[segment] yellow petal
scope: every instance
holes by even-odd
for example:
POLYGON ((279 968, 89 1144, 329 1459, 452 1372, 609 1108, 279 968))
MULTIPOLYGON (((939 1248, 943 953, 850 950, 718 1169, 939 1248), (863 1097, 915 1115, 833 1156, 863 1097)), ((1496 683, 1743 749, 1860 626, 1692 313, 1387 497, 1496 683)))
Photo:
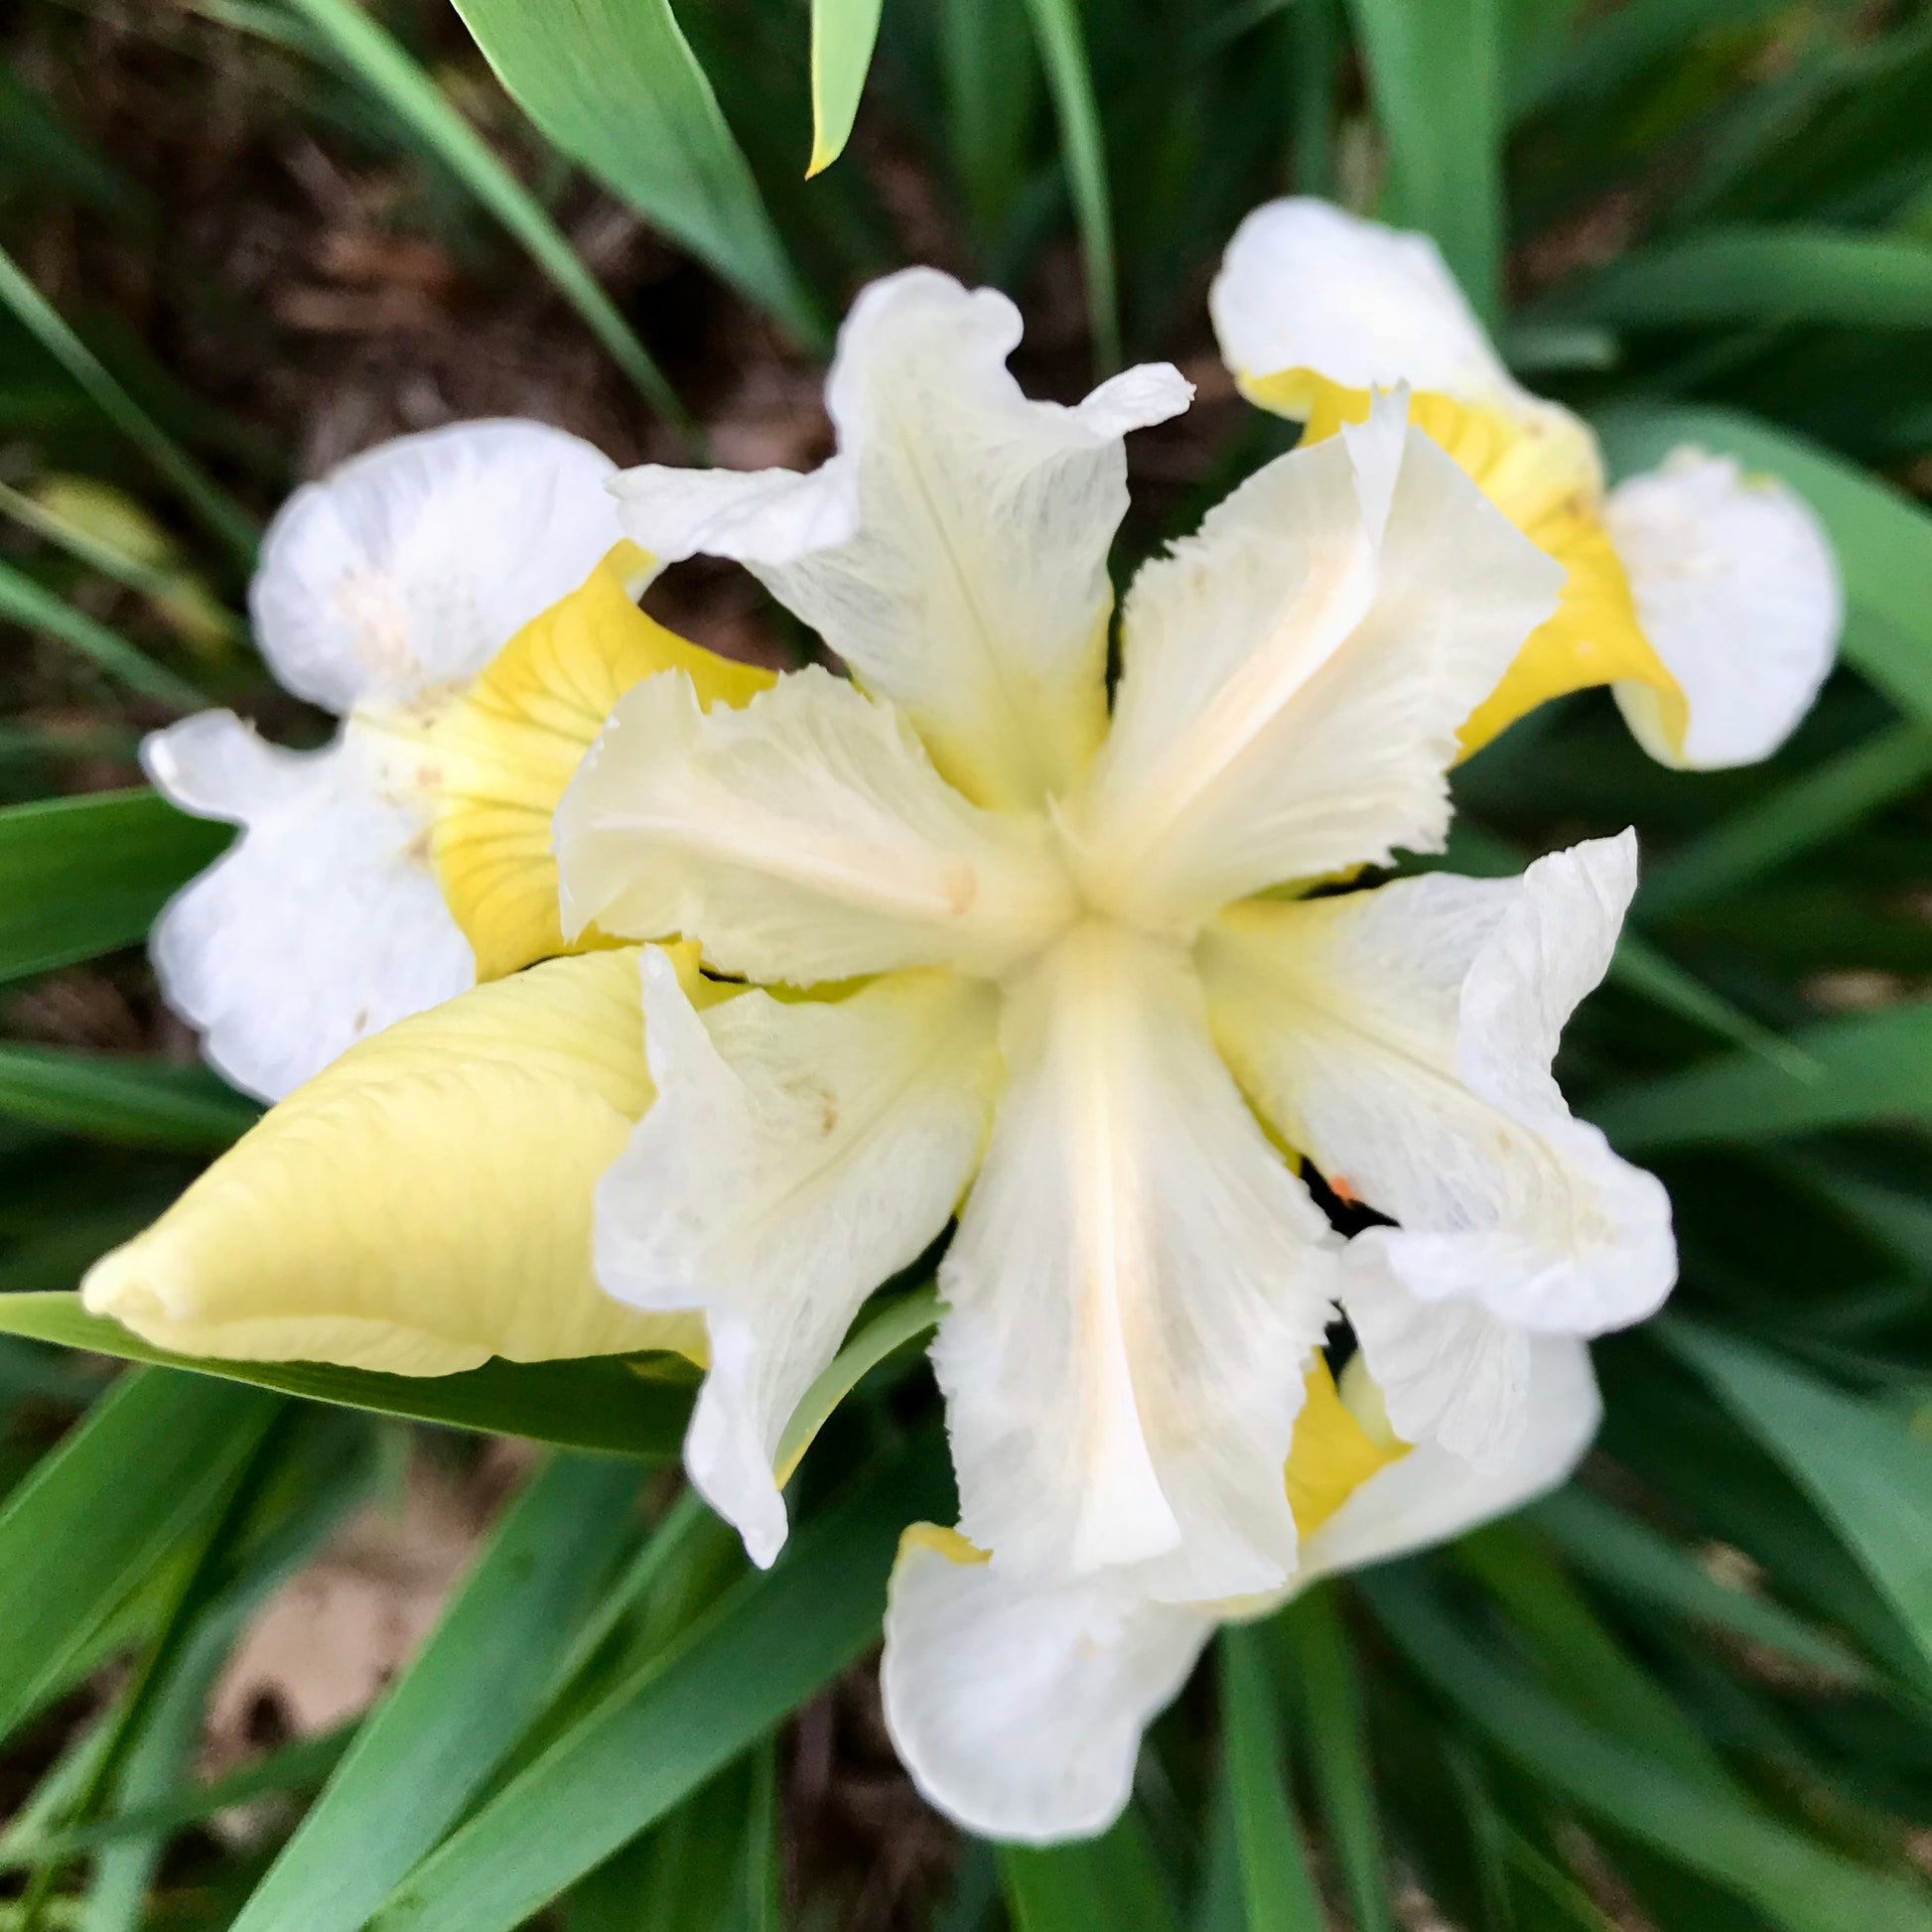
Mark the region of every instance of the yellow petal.
POLYGON ((1297 1420, 1285 1473, 1285 1484, 1299 1534, 1305 1538, 1328 1520, 1364 1481, 1408 1453, 1409 1446, 1389 1438, 1378 1441, 1343 1400, 1324 1361, 1317 1355, 1305 1380, 1305 1401, 1297 1420))
MULTIPOLYGON (((1513 523, 1569 571, 1558 611, 1527 639, 1503 679, 1463 725, 1459 739, 1466 757, 1539 704, 1572 691, 1618 682, 1640 684, 1657 692, 1662 732, 1670 744, 1680 747, 1689 721, 1685 696, 1641 628, 1627 577, 1603 523, 1603 482, 1593 439, 1582 422, 1550 405, 1525 414, 1431 392, 1411 398, 1411 419, 1447 451, 1513 523)), ((1371 393, 1334 384, 1309 369, 1291 369, 1243 382, 1244 392, 1261 406, 1307 422, 1306 441, 1317 441, 1367 417, 1371 393)))
POLYGON ((742 705, 772 682, 771 672, 726 659, 678 637, 636 608, 624 579, 645 561, 634 545, 621 544, 605 557, 581 587, 528 622, 430 730, 427 760, 438 801, 430 848, 446 900, 476 953, 479 979, 496 979, 538 959, 618 943, 593 929, 567 944, 559 928, 557 876, 550 819, 563 790, 618 700, 628 689, 662 669, 687 671, 702 705, 742 705))
POLYGON ((518 1362, 668 1347, 699 1357, 704 1329, 698 1315, 637 1313, 602 1294, 592 1274, 592 1193, 654 1096, 645 1061, 637 956, 629 950, 549 962, 406 1020, 352 1048, 275 1108, 145 1232, 97 1263, 81 1285, 85 1307, 118 1319, 149 1342, 184 1353, 249 1360, 307 1359, 417 1376, 456 1372, 499 1355, 518 1362))

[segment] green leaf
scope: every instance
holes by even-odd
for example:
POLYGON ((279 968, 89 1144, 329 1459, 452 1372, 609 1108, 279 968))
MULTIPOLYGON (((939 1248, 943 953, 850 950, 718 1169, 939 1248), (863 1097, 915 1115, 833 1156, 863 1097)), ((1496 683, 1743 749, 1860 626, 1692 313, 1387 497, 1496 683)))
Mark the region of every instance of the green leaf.
POLYGON ((324 1792, 233 1922, 233 1932, 354 1932, 453 1824, 542 1707, 556 1668, 626 1539, 639 1475, 621 1463, 561 1456, 528 1485, 410 1668, 365 1724, 324 1792))
POLYGON ((1721 324, 1825 324, 1856 328, 1921 329, 1932 326, 1932 248, 1914 240, 1853 234, 1816 227, 1716 229, 1634 250, 1595 273, 1582 288, 1566 289, 1537 306, 1540 313, 1623 328, 1673 328, 1721 324))
POLYGON ((1081 236, 1088 314, 1097 370, 1109 374, 1119 367, 1121 358, 1118 287, 1111 197, 1099 108, 1076 0, 1027 0, 1057 121, 1062 154, 1081 236))
POLYGON ((188 1358, 152 1347, 110 1319, 85 1313, 74 1294, 0 1294, 0 1330, 135 1361, 154 1363, 344 1407, 480 1433, 515 1436, 561 1448, 635 1457, 670 1457, 678 1452, 693 1394, 689 1381, 663 1379, 611 1356, 526 1365, 493 1360, 479 1368, 441 1377, 407 1377, 318 1363, 266 1363, 188 1358))
POLYGON ((1719 820, 1711 830, 1668 855, 1644 880, 1637 902, 1640 913, 1664 916, 1732 892, 1848 830, 1932 777, 1932 731, 1914 721, 1877 733, 1775 789, 1761 801, 1719 820))
POLYGON ((1848 1926, 1884 1926, 1887 1932, 1932 1932, 1932 1898, 1912 1880, 1872 1871, 1802 1837, 1724 1789, 1685 1775, 1633 1744, 1606 1736, 1512 1671, 1448 1615, 1414 1569, 1366 1574, 1357 1585, 1394 1642, 1446 1700, 1504 1757, 1595 1818, 1750 1901, 1769 1923, 1792 1932, 1844 1932, 1848 1926))
POLYGON ((943 0, 938 45, 951 163, 979 247, 987 251, 1006 223, 1027 180, 1027 139, 1037 103, 1040 68, 1025 0, 943 0))
POLYGON ((1873 1122, 1932 1119, 1932 1000, 1829 1020, 1798 1034, 1793 1042, 1818 1068, 1810 1079, 1798 1079, 1754 1054, 1738 1053, 1699 1063, 1686 1070, 1618 1089, 1590 1106, 1588 1113, 1621 1149, 1645 1152, 1723 1142, 1753 1143, 1793 1134, 1873 1122))
POLYGON ((1377 119, 1388 148, 1391 219, 1432 234, 1479 314, 1493 323, 1500 311, 1504 207, 1501 174, 1502 77, 1497 0, 1350 0, 1377 119))
POLYGON ((1663 1608, 1783 1655, 1811 1669, 1826 1672, 1852 1686, 1868 1682, 1871 1672, 1856 1654, 1773 1599, 1724 1583, 1702 1564, 1655 1529, 1574 1483, 1533 1508, 1527 1519, 1557 1544, 1572 1567, 1629 1600, 1663 1608))
POLYGON ((1520 1526, 1506 1522, 1486 1527, 1456 1544, 1454 1557, 1505 1607, 1513 1627, 1544 1665, 1546 1680, 1558 1696, 1602 1729, 1621 1736, 1687 1777, 1723 1786, 1728 1782, 1704 1736, 1658 1683, 1633 1660, 1602 1625, 1562 1571, 1520 1526))
POLYGON ((0 809, 0 981, 22 977, 106 953, 141 939, 171 893, 218 856, 232 835, 230 828, 189 817, 149 790, 126 790, 31 803, 0 809))
POLYGON ((132 1588, 207 1516, 219 1506, 280 1405, 263 1391, 141 1371, 124 1377, 0 1506, 0 1735, 33 1706, 37 1687, 81 1648, 132 1588))
POLYGON ((526 250, 533 261, 578 312, 594 335, 660 416, 686 430, 690 421, 662 371, 550 216, 406 52, 353 0, 292 0, 350 72, 407 125, 526 250))
POLYGON ((825 338, 822 322, 787 260, 747 163, 666 0, 455 0, 459 12, 507 90, 560 150, 814 346, 825 338))
POLYGON ((948 1507, 943 1451, 928 1438, 908 1456, 887 1458, 833 1508, 795 1532, 775 1569, 747 1576, 661 1653, 619 1684, 453 1836, 395 1892, 372 1923, 377 1932, 509 1932, 677 1804, 855 1660, 876 1637, 897 1537, 904 1522, 948 1507))
POLYGON ((811 0, 811 85, 813 116, 813 146, 806 172, 808 178, 819 174, 837 159, 850 137, 872 59, 880 22, 881 0, 811 0))
POLYGON ((234 1143, 260 1116, 260 1106, 232 1092, 203 1067, 179 1067, 159 1061, 76 1049, 0 1044, 0 1114, 42 1127, 124 1145, 200 1152, 220 1150, 234 1143))
POLYGON ((67 371, 94 405, 174 486, 186 505, 245 563, 252 562, 258 535, 252 518, 137 404, 4 250, 0 250, 0 304, 4 305, 67 371))
POLYGON ((0 620, 51 637, 72 649, 137 694, 183 712, 205 707, 208 700, 195 685, 151 659, 101 622, 65 601, 19 568, 0 561, 0 620))
POLYGON ((1005 1844, 996 1849, 1002 1886, 1016 1932, 1092 1932, 1093 1927, 1133 1928, 1135 1932, 1178 1932, 1178 1923, 1145 1826, 1137 1810, 1131 1808, 1109 1831, 1092 1840, 1037 1849, 1005 1844))
POLYGON ((781 1486, 788 1481, 816 1435, 840 1403, 867 1373, 897 1349, 937 1324, 942 1309, 937 1289, 928 1287, 876 1311, 806 1391, 783 1430, 774 1460, 775 1477, 781 1486))
POLYGON ((1280 1621, 1294 1663, 1298 1708, 1306 1729, 1307 1752, 1329 1841, 1346 1886, 1356 1932, 1393 1932, 1394 1920, 1388 1892, 1387 1865, 1368 1755, 1352 1645, 1331 1587, 1316 1587, 1292 1603, 1280 1621))
POLYGON ((1780 478, 1808 500, 1827 528, 1839 557, 1850 617, 1841 654, 1910 716, 1932 724, 1932 515, 1901 492, 1810 442, 1745 415, 1720 408, 1626 405, 1594 419, 1615 475, 1624 476, 1653 467, 1681 443, 1735 457, 1746 470, 1780 478))
POLYGON ((1732 1416, 1776 1459, 1809 1495, 1892 1605, 1928 1660, 1932 1660, 1932 1444, 1913 1434, 1901 1416, 1845 1395, 1766 1351, 1700 1325, 1674 1319, 1659 1325, 1657 1336, 1706 1381, 1732 1416))
POLYGON ((1290 1794, 1281 1710, 1260 1629, 1253 1625, 1228 1625, 1218 1635, 1223 1773, 1231 1802, 1248 1932, 1320 1932, 1324 1922, 1290 1794))

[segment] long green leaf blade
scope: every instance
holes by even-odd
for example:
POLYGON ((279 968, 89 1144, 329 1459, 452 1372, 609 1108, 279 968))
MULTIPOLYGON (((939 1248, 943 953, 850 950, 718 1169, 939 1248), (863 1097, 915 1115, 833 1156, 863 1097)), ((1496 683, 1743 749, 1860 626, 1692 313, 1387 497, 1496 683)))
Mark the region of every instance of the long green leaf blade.
POLYGON ((262 1391, 151 1372, 124 1376, 84 1421, 0 1506, 0 1735, 32 1705, 36 1688, 90 1638, 135 1584, 219 1502, 280 1405, 262 1391))
POLYGON ((0 561, 0 620, 51 637, 72 649, 137 694, 183 712, 203 708, 208 700, 195 685, 154 661, 100 621, 62 599, 24 571, 0 561))
POLYGON ((1388 1892, 1387 1863, 1371 1771, 1352 1645, 1331 1586, 1307 1592, 1286 1611, 1281 1623, 1295 1666, 1298 1707, 1306 1727, 1309 1760, 1329 1839, 1352 1905, 1357 1932, 1393 1932, 1394 1920, 1388 1892))
POLYGON ((477 1369, 440 1377, 410 1377, 317 1363, 266 1363, 183 1357, 148 1345, 115 1321, 86 1313, 74 1293, 0 1294, 0 1331, 140 1362, 162 1365, 348 1408, 475 1432, 514 1436, 560 1448, 626 1456, 667 1457, 678 1453, 694 1393, 678 1362, 671 1380, 640 1372, 617 1357, 522 1365, 493 1360, 477 1369))
POLYGON ((829 167, 845 149, 856 117, 879 29, 882 0, 811 0, 811 87, 814 125, 812 149, 806 172, 809 179, 829 167))
POLYGON ((1914 721, 1878 733, 1790 781, 1753 806, 1731 813, 1691 843, 1676 849, 1643 881, 1637 904, 1641 913, 1665 915, 1730 893, 1862 822, 1932 776, 1932 731, 1914 721))
POLYGON ((219 854, 232 835, 229 828, 184 815, 152 791, 127 789, 0 808, 0 981, 23 977, 109 952, 142 938, 170 895, 219 854))
POLYGON ((1289 1790, 1286 1752, 1282 1740, 1282 1715, 1260 1630, 1252 1625, 1229 1625, 1218 1637, 1224 1776, 1232 1808, 1248 1932, 1319 1932, 1324 1922, 1289 1790))
POLYGON ((94 405, 174 486, 186 505, 244 562, 252 562, 258 535, 252 518, 137 404, 5 251, 0 249, 0 304, 4 304, 67 371, 94 405))
POLYGON ((1754 1054, 1738 1053, 1700 1063, 1684 1071, 1617 1090, 1591 1106, 1590 1115, 1620 1147, 1637 1152, 1727 1142, 1749 1143, 1848 1125, 1932 1118, 1932 1002, 1921 1002, 1826 1021, 1796 1035, 1793 1042, 1818 1069, 1810 1079, 1799 1079, 1754 1054))
POLYGON ((550 216, 404 50, 365 11, 348 0, 292 0, 345 65, 428 146, 517 241, 576 310, 611 356, 662 418, 686 427, 689 418, 660 368, 550 216))
POLYGON ((1856 328, 1921 329, 1932 325, 1932 248, 1918 241, 1815 229, 1717 229, 1622 255, 1575 292, 1565 291, 1543 306, 1550 315, 1625 328, 1672 328, 1724 324, 1825 324, 1856 328))
POLYGON ((1134 1927, 1136 1932, 1178 1932, 1178 1924, 1147 1831, 1138 1811, 1131 1807, 1115 1825, 1096 1839, 1044 1848, 1004 1845, 997 1852, 1002 1888, 1017 1932, 1085 1932, 1095 1926, 1134 1927))
POLYGON ((1659 1327, 1660 1336, 1706 1381, 1730 1413, 1785 1468, 1814 1501, 1891 1603, 1927 1658, 1932 1661, 1932 1446, 1912 1433, 1901 1418, 1845 1395, 1761 1349, 1709 1328, 1675 1319, 1659 1327))
POLYGON ((1027 0, 1058 125, 1064 163, 1080 229, 1088 311, 1097 370, 1109 374, 1119 367, 1121 356, 1118 286, 1111 194, 1099 108, 1076 0, 1027 0))
POLYGON ((414 1864, 427 1856, 540 1710, 555 1668, 622 1546, 638 1476, 621 1463, 562 1456, 530 1483, 411 1667, 365 1724, 321 1797, 233 1922, 232 1932, 355 1932, 414 1864))
POLYGON ((838 1506, 794 1535, 776 1569, 745 1578, 661 1655, 613 1691, 455 1835, 398 1889, 372 1923, 382 1932, 509 1932, 682 1800, 857 1657, 877 1633, 897 1540, 905 1521, 947 1507, 945 1472, 935 1443, 906 1459, 893 1458, 866 1477, 838 1506))
POLYGON ((1393 219, 1431 234, 1479 313, 1493 322, 1500 312, 1504 209, 1501 159, 1503 120, 1498 0, 1350 0, 1377 118, 1388 145, 1393 219))
POLYGON ((1763 1815, 1742 1799, 1684 1775, 1639 1748, 1604 1735, 1510 1670, 1447 1616, 1413 1575, 1366 1575, 1359 1586, 1389 1635, 1431 1683, 1504 1756, 1595 1817, 1751 1902, 1768 1922, 1789 1932, 1843 1932, 1849 1926, 1883 1925, 1887 1932, 1932 1932, 1932 1901, 1920 1884, 1872 1871, 1821 1847, 1763 1815))
POLYGON ((218 1150, 229 1146, 259 1118, 260 1107, 229 1090, 204 1069, 85 1050, 0 1044, 0 1114, 39 1126, 126 1145, 199 1152, 218 1150))
POLYGON ((553 0, 536 7, 523 0, 455 0, 459 12, 507 90, 560 150, 770 312, 808 345, 821 343, 824 331, 814 305, 795 277, 741 151, 666 0, 553 0))

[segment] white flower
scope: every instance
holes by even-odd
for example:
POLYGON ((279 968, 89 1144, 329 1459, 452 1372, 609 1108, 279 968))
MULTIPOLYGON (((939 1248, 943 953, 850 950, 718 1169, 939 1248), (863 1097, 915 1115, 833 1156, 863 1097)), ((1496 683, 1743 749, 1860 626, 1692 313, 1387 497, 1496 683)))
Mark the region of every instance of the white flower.
POLYGON ((250 597, 256 639, 280 683, 345 721, 326 750, 301 755, 264 743, 229 711, 204 712, 147 739, 142 761, 155 784, 182 809, 243 827, 234 849, 172 899, 151 939, 164 997, 204 1035, 205 1053, 234 1086, 279 1100, 358 1040, 486 979, 565 947, 557 928, 547 820, 563 785, 621 689, 668 663, 688 668, 708 695, 740 700, 766 680, 672 639, 630 602, 649 562, 622 541, 606 485, 616 467, 587 443, 538 423, 507 420, 460 424, 382 444, 295 493, 270 526, 250 597))
POLYGON ((1555 605, 1562 575, 1385 396, 1362 424, 1265 467, 1134 585, 1120 625, 1121 682, 1108 710, 1106 553, 1126 501, 1123 432, 1182 408, 1188 391, 1172 369, 1133 369, 1072 409, 1027 401, 1004 367, 1020 326, 1005 298, 914 270, 868 289, 846 325, 828 390, 840 451, 813 476, 633 471, 618 483, 627 534, 663 558, 702 548, 744 560, 847 661, 856 683, 806 670, 733 711, 703 713, 678 675, 654 677, 623 697, 557 813, 566 926, 697 941, 713 971, 797 987, 857 979, 804 1000, 749 989, 698 1011, 661 955, 646 951, 644 1000, 655 1102, 600 1188, 596 1260, 605 1287, 640 1310, 704 1309, 713 1360, 686 1446, 691 1477, 768 1563, 785 1533, 772 1467, 782 1428, 868 1295, 960 1217, 939 1277, 947 1308, 935 1345, 968 1538, 1003 1587, 1177 1605, 1280 1592, 1302 1572, 1285 1471, 1311 1358, 1340 1302, 1362 1311, 1366 1350, 1432 1457, 1466 1449, 1474 1483, 1517 1465, 1533 1431, 1535 1336, 1596 1332, 1650 1311, 1675 1269, 1665 1194, 1569 1116, 1547 1073, 1562 1019, 1601 973, 1632 879, 1628 839, 1557 856, 1512 885, 1434 880, 1311 898, 1277 894, 1444 842, 1458 729, 1555 605), (1401 1224, 1346 1256, 1270 1130, 1401 1224))
POLYGON ((1807 504, 1775 479, 1742 476, 1734 462, 1687 448, 1606 493, 1595 439, 1568 410, 1530 395, 1508 374, 1432 241, 1360 219, 1317 200, 1274 201, 1249 214, 1233 237, 1209 300, 1223 354, 1245 393, 1262 406, 1307 421, 1312 437, 1365 413, 1368 393, 1406 381, 1418 392, 1413 413, 1512 519, 1571 571, 1560 613, 1528 642, 1511 676, 1464 727, 1469 751, 1536 704, 1565 691, 1607 682, 1642 747, 1663 762, 1704 769, 1749 762, 1772 754, 1809 708, 1832 664, 1842 621, 1841 587, 1829 542, 1807 504))
MULTIPOLYGON (((1377 1457, 1345 1440, 1354 1420, 1317 1382, 1297 1434, 1289 1479, 1299 1463, 1342 1465, 1341 1493, 1296 1510, 1304 1531, 1299 1569, 1289 1591, 1241 1604, 1156 1602, 1107 1575, 1044 1587, 982 1561, 971 1546, 949 1533, 918 1525, 903 1538, 891 1587, 881 1678, 888 1725, 901 1760, 927 1799, 967 1829, 994 1839, 1044 1842, 1089 1836, 1108 1827, 1128 1801, 1143 1728, 1174 1696, 1218 1622, 1264 1613, 1317 1580, 1451 1538, 1560 1484, 1593 1437, 1600 1410, 1586 1343, 1573 1337, 1543 1336, 1531 1343, 1525 1361, 1527 1424, 1505 1461, 1478 1470, 1438 1444, 1377 1457), (1304 1445, 1317 1421, 1320 1441, 1304 1445)), ((1344 1372, 1343 1403, 1358 1378, 1344 1372)))

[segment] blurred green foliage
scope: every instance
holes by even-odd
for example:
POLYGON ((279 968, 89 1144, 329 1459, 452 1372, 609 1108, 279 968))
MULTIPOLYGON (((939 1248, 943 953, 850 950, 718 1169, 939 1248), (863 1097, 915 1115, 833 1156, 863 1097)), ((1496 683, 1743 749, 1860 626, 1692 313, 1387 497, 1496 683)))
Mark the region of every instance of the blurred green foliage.
MULTIPOLYGON (((219 837, 122 789, 137 730, 212 695, 261 701, 261 673, 168 623, 147 563, 51 530, 22 491, 61 475, 115 483, 172 533, 171 571, 231 628, 254 529, 292 479, 286 426, 195 391, 103 279, 49 274, 72 223, 170 276, 188 307, 218 302, 125 119, 91 132, 85 50, 102 21, 174 62, 168 86, 228 64, 282 100, 288 135, 403 182, 392 215, 496 289, 536 277, 664 423, 705 427, 691 345, 664 304, 613 295, 569 237, 580 168, 698 269, 680 297, 752 341, 744 303, 798 356, 816 355, 855 285, 917 247, 1012 290, 1071 351, 1040 366, 1062 388, 1129 355, 1205 352, 1204 282, 1239 215, 1292 186, 1434 231, 1526 380, 1593 418, 1619 471, 1690 439, 1784 476, 1813 501, 1839 545, 1851 609, 1842 669, 1793 743, 1760 768, 1688 778, 1644 760, 1599 694, 1528 720, 1459 772, 1459 859, 1475 868, 1635 821, 1647 879, 1616 973, 1572 1029, 1564 1074, 1583 1108, 1672 1184, 1685 1274, 1668 1316, 1596 1349, 1609 1409, 1598 1454, 1567 1492, 1458 1546, 1320 1590, 1269 1624, 1231 1633, 1149 1742, 1134 1810, 1104 1840, 1049 1853, 962 1852, 954 1877, 897 1894, 899 1920, 949 1932, 1422 1925, 1420 1898, 1469 1932, 1655 1925, 1672 1932, 1911 1932, 1932 1912, 1932 8, 1904 0, 885 0, 867 72, 872 9, 780 0, 455 0, 475 47, 430 2, 20 0, 9 32, 37 54, 0 82, 0 454, 9 519, 0 583, 14 717, 0 734, 0 976, 23 998, 82 961, 138 982, 130 946, 219 837), (814 36, 835 118, 867 74, 847 152, 812 182, 814 36)), ((768 1740, 868 1649, 898 1525, 946 1506, 943 1464, 915 1359, 891 1356, 835 1415, 793 1487, 800 1532, 774 1572, 749 1572, 714 1521, 643 1480, 673 1450, 690 1391, 599 1363, 408 1384, 332 1369, 199 1375, 88 1322, 60 1292, 248 1120, 248 1106, 161 1053, 32 1038, 0 1044, 0 1717, 16 1811, 0 1831, 0 1926, 601 1932, 856 1924, 768 1740), (427 1422, 551 1446, 416 1659, 363 1722, 205 1784, 194 1751, 211 1681, 248 1613, 381 1484, 398 1428, 427 1422), (271 1798, 269 1830, 237 1845, 206 1829, 219 1807, 271 1798), (143 1357, 119 1376, 60 1342, 143 1357)), ((1279 443, 1280 426, 1223 404, 1125 540, 1152 548, 1279 443)))

